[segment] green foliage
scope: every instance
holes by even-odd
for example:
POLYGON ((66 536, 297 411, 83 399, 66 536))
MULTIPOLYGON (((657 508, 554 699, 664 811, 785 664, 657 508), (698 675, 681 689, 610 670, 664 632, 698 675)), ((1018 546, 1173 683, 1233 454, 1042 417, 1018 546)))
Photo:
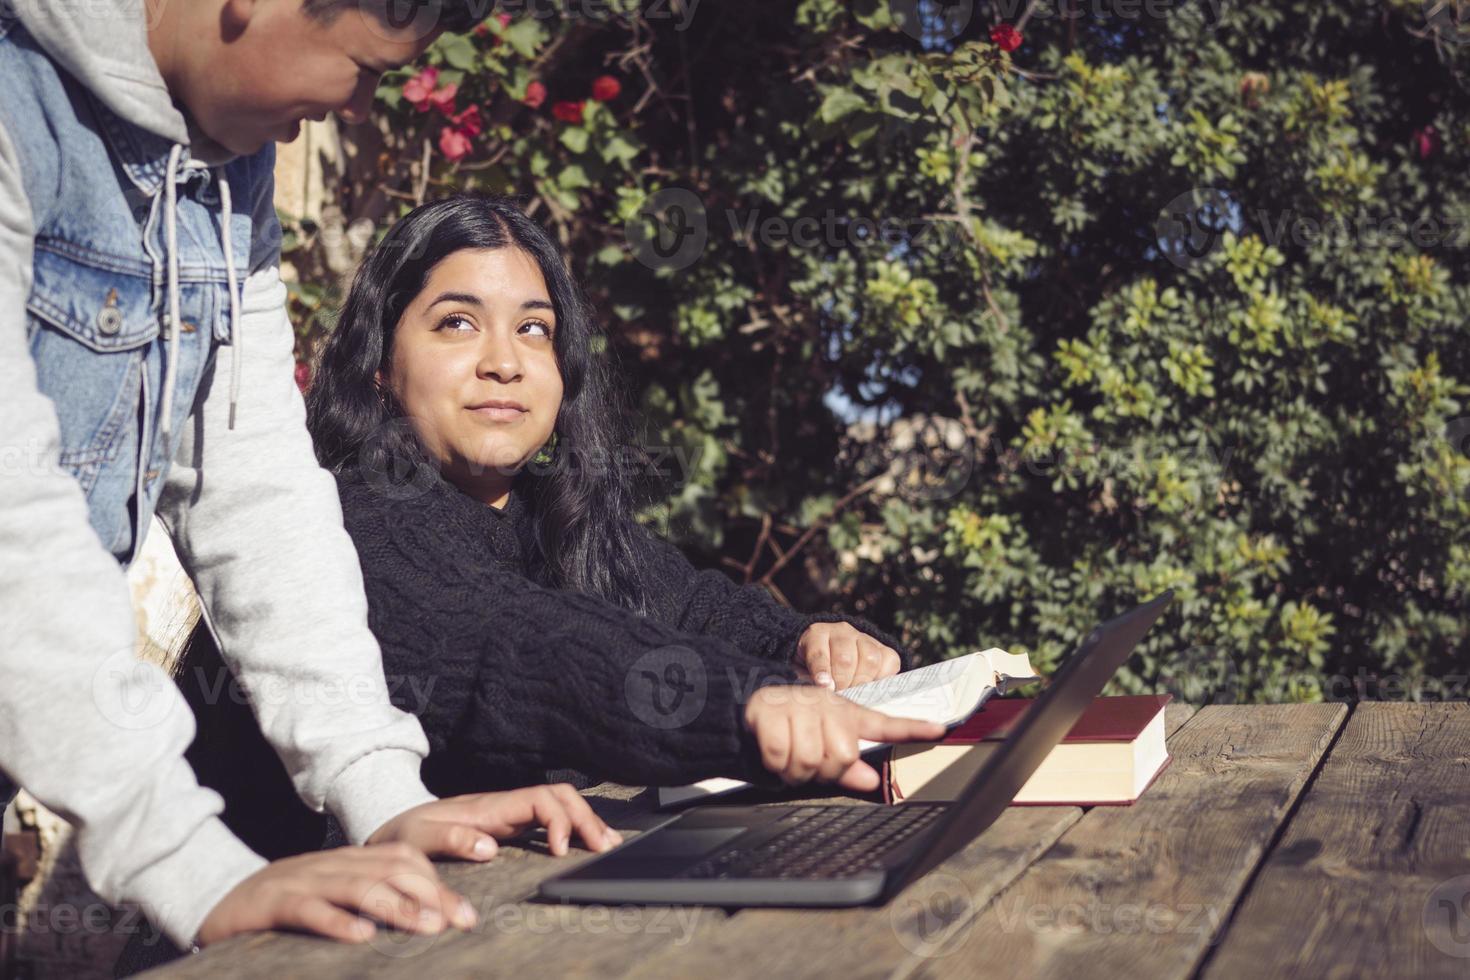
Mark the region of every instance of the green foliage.
POLYGON ((382 89, 388 129, 409 135, 385 183, 408 195, 421 177, 430 194, 467 187, 524 194, 569 247, 645 409, 649 444, 678 450, 665 515, 690 548, 747 562, 801 606, 846 606, 894 627, 928 659, 995 644, 1026 650, 1049 668, 1098 621, 1170 587, 1178 600, 1117 681, 1120 690, 1172 689, 1193 697, 1320 698, 1361 668, 1415 679, 1462 670, 1470 643, 1470 468, 1461 427, 1470 372, 1470 121, 1463 77, 1470 51, 1426 30, 1418 2, 1226 4, 1218 26, 1183 2, 1161 17, 1036 18, 1014 56, 997 50, 980 13, 957 39, 924 46, 902 31, 879 0, 700 5, 686 27, 635 11, 605 20, 515 20, 480 37, 441 39, 427 58, 485 109, 487 128, 469 159, 415 171, 424 141, 443 120, 405 105, 398 76, 382 89), (696 261, 680 269, 643 265, 624 230, 649 194, 683 186, 703 200, 709 240, 696 261), (1170 261, 1155 232, 1166 204, 1195 188, 1224 191, 1233 207, 1198 261, 1170 261), (602 71, 621 78, 623 95, 569 124, 547 114, 552 100, 582 98, 602 71), (914 428, 938 419, 961 443, 925 441, 914 428), (938 453, 951 469, 883 473, 938 453), (533 79, 551 89, 540 111, 520 103, 533 79))

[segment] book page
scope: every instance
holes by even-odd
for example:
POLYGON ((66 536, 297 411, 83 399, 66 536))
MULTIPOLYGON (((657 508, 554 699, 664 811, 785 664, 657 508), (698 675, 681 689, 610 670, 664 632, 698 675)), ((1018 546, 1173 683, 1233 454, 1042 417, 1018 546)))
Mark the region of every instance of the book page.
POLYGON ((893 716, 932 721, 948 726, 960 723, 976 710, 994 687, 1004 691, 1007 680, 1033 680, 1036 676, 1025 654, 1013 654, 993 648, 853 687, 839 693, 853 702, 893 716))

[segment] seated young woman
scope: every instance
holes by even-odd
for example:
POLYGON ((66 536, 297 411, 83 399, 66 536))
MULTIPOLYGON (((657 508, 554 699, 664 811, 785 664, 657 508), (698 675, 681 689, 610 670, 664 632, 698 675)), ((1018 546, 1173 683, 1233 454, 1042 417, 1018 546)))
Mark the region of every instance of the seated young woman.
POLYGON ((942 728, 863 710, 832 691, 897 672, 904 661, 892 639, 855 616, 798 614, 779 605, 759 586, 738 586, 719 570, 697 571, 677 548, 636 522, 629 468, 617 464, 629 442, 615 372, 599 348, 593 316, 550 237, 508 199, 460 196, 421 206, 400 221, 362 263, 307 396, 308 424, 320 461, 338 480, 344 522, 359 552, 374 633, 396 703, 421 717, 432 749, 422 771, 430 789, 447 794, 525 785, 561 769, 628 784, 677 785, 716 775, 794 783, 818 779, 863 792, 878 787, 878 774, 858 757, 858 738, 889 741, 941 738, 942 728))

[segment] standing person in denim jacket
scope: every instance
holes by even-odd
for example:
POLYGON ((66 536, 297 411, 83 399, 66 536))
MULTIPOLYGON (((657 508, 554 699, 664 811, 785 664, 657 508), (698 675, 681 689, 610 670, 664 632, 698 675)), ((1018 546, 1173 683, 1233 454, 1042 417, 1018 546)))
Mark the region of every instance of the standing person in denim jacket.
POLYGON ((440 884, 423 852, 483 860, 496 849, 492 836, 545 822, 554 851, 564 852, 573 826, 594 849, 617 839, 566 786, 436 801, 418 775, 427 744, 418 720, 390 705, 377 644, 367 627, 361 574, 330 477, 316 466, 297 389, 272 199, 273 140, 293 138, 300 120, 336 111, 350 122, 366 115, 382 71, 416 58, 443 27, 465 28, 483 3, 433 0, 408 25, 340 0, 5 0, 0 14, 0 378, 0 718, 0 770, 75 824, 83 870, 106 900, 138 902, 177 944, 208 943, 245 930, 287 926, 360 941, 374 928, 354 911, 417 932, 472 924, 473 909, 440 884), (134 623, 124 573, 156 511, 201 595, 205 618, 305 803, 335 813, 352 843, 378 843, 267 865, 219 822, 220 797, 199 787, 181 755, 193 736, 193 718, 162 670, 133 661, 134 623))

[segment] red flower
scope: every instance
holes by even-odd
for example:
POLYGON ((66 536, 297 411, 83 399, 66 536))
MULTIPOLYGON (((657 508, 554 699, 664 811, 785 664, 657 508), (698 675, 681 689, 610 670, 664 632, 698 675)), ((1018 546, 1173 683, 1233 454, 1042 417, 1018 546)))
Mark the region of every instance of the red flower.
POLYGON ((441 132, 439 138, 439 147, 445 158, 451 161, 456 161, 467 155, 472 149, 470 137, 462 129, 446 126, 441 132))
POLYGON ((547 96, 546 86, 541 81, 531 81, 527 86, 523 100, 524 104, 534 109, 540 107, 544 102, 547 96))
POLYGON ((583 121, 584 101, 559 101, 554 103, 551 110, 554 117, 562 121, 574 124, 581 124, 583 121))
POLYGON ((1434 154, 1440 148, 1440 139, 1436 128, 1431 125, 1418 130, 1413 133, 1413 140, 1416 145, 1420 159, 1423 160, 1434 154))
POLYGON ((311 367, 306 361, 298 361, 295 366, 295 380, 299 390, 304 394, 311 383, 311 367))
POLYGON ((403 88, 403 97, 422 111, 427 108, 428 101, 437 85, 439 73, 436 67, 427 67, 408 81, 403 88))
POLYGON ((1006 23, 996 24, 991 30, 990 37, 993 42, 1004 51, 1013 52, 1023 44, 1023 36, 1013 25, 1006 23))
POLYGON ((621 92, 621 84, 618 79, 610 75, 602 75, 594 80, 591 87, 591 96, 594 100, 605 102, 615 99, 621 92))
POLYGON ((468 137, 472 138, 480 135, 484 129, 479 105, 475 104, 457 115, 450 117, 454 127, 462 132, 468 137))

